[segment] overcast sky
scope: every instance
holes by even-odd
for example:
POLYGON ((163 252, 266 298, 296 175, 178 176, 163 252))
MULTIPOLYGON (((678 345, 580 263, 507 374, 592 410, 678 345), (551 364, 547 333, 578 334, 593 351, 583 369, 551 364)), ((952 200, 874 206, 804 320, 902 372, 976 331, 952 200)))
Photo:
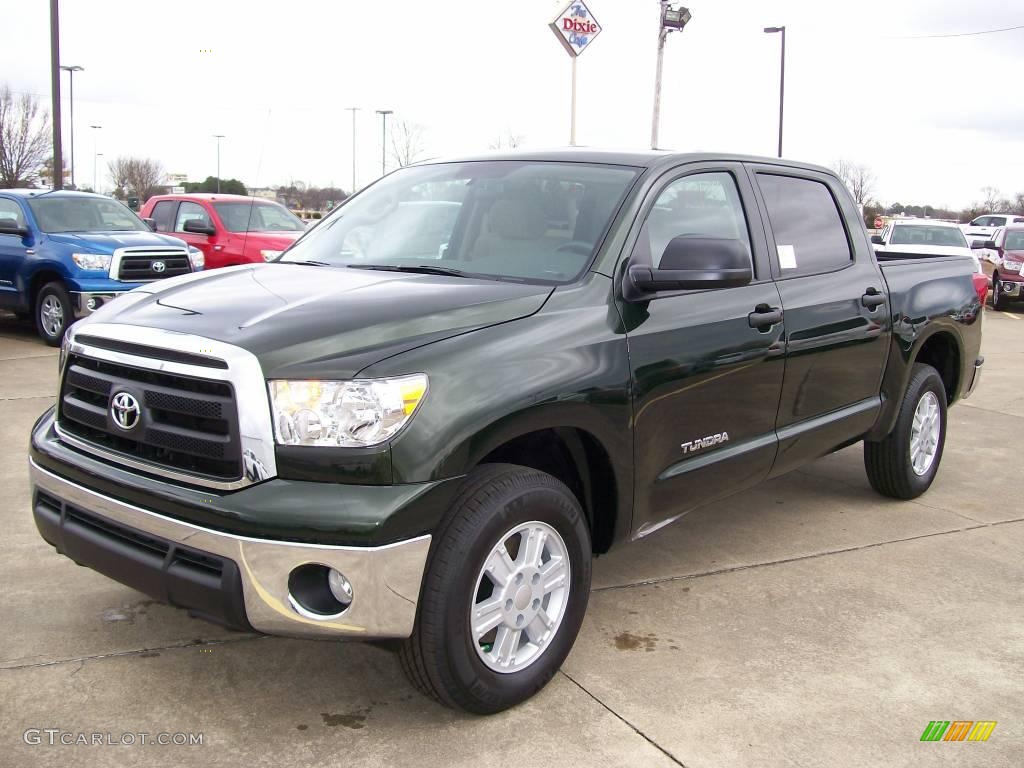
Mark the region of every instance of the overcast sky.
MULTIPOLYGON (((479 0, 275 0, 178 0, 163 4, 130 0, 63 0, 61 21, 62 63, 86 67, 75 78, 76 174, 79 185, 92 184, 94 145, 109 158, 122 153, 159 159, 167 171, 199 180, 216 172, 215 134, 222 133, 221 176, 241 178, 249 186, 271 186, 295 181, 352 186, 352 122, 347 106, 360 106, 356 127, 358 185, 368 183, 380 173, 381 123, 373 109, 394 109, 394 117, 423 125, 426 156, 476 152, 507 132, 523 136, 525 146, 554 147, 568 143, 570 59, 547 26, 565 3, 545 0, 486 3, 479 0)), ((763 26, 787 25, 785 156, 827 165, 842 157, 869 165, 877 177, 874 194, 885 202, 963 206, 981 197, 980 188, 991 184, 1006 194, 1024 191, 1024 29, 999 34, 910 40, 899 37, 960 33, 1024 24, 1024 8, 1002 0, 864 0, 856 4, 817 0, 692 0, 693 20, 684 32, 671 35, 666 48, 661 139, 665 148, 771 154, 776 150, 779 36, 763 34, 763 26)), ((649 143, 658 7, 657 0, 586 0, 604 30, 579 60, 578 143, 595 146, 644 148, 649 143)), ((49 106, 49 5, 43 0, 0 0, 6 30, 0 52, 0 77, 14 90, 39 94, 49 106)))

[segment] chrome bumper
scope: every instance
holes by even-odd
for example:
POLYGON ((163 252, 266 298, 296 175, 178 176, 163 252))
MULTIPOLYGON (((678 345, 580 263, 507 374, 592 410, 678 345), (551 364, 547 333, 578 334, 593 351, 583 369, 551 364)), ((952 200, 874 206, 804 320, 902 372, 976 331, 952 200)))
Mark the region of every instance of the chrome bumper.
POLYGON ((81 319, 91 314, 102 306, 121 295, 125 291, 114 291, 112 292, 70 292, 69 296, 71 300, 73 312, 75 319, 81 319))
POLYGON ((52 473, 29 460, 32 486, 86 513, 131 529, 236 562, 241 576, 245 612, 252 627, 262 633, 296 637, 327 637, 398 638, 409 636, 413 628, 419 591, 431 539, 429 535, 389 545, 363 548, 306 544, 249 538, 207 529, 167 517, 89 490, 52 473), (353 600, 343 614, 326 619, 311 618, 296 611, 289 598, 289 575, 297 566, 313 563, 335 568, 346 576, 353 588, 353 600))

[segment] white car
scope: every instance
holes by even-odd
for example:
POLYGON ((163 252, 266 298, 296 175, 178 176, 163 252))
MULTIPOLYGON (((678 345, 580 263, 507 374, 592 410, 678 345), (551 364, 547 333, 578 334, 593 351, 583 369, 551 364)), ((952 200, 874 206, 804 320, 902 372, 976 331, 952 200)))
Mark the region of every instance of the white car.
POLYGON ((976 218, 967 224, 961 224, 960 228, 969 242, 991 240, 997 228, 1003 227, 1013 224, 1024 223, 1024 216, 1012 214, 986 214, 976 218))
POLYGON ((969 245, 959 225, 951 223, 927 219, 891 220, 880 233, 870 237, 877 253, 883 254, 889 252, 904 254, 963 256, 971 256, 975 265, 975 272, 983 272, 980 260, 973 250, 981 245, 981 241, 976 245, 969 245))

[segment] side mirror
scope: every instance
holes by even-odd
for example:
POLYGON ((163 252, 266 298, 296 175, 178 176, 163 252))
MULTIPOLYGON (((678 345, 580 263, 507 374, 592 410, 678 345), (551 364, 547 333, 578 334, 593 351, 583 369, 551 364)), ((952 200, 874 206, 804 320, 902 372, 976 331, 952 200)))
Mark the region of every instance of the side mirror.
POLYGON ((23 238, 28 236, 29 232, 28 228, 24 226, 19 226, 13 219, 5 218, 0 220, 0 235, 9 235, 18 236, 23 238))
POLYGON ((875 234, 870 237, 871 243, 877 245, 884 245, 884 241, 880 234, 875 234))
POLYGON ((739 239, 685 236, 679 236, 670 241, 657 268, 641 265, 630 265, 623 286, 623 297, 628 301, 641 301, 650 298, 649 294, 666 290, 702 290, 744 286, 753 279, 750 257, 747 246, 739 239))
POLYGON ((183 227, 183 231, 198 234, 202 234, 211 236, 216 234, 216 229, 211 225, 199 219, 191 219, 186 221, 183 227))
POLYGON ((152 231, 156 232, 156 224, 155 219, 143 217, 142 220, 149 228, 152 231))

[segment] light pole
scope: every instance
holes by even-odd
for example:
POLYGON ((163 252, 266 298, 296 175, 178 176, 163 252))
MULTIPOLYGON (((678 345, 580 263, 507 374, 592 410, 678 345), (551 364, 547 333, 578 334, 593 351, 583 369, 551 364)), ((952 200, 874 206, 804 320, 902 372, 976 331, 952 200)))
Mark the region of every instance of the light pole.
POLYGON ((68 72, 69 76, 70 134, 70 158, 71 186, 75 189, 74 137, 74 127, 73 76, 75 72, 85 71, 83 67, 76 65, 60 65, 60 69, 68 72))
POLYGON ((783 146, 783 128, 784 106, 785 61, 786 26, 768 27, 763 30, 767 34, 781 33, 780 80, 779 113, 778 142, 778 157, 782 158, 783 146))
POLYGON ((220 140, 226 136, 220 135, 214 135, 214 137, 217 141, 217 193, 219 194, 221 190, 221 186, 220 157, 220 140))
POLYGON ((357 107, 350 107, 345 108, 352 113, 352 184, 350 194, 354 194, 356 190, 356 171, 357 165, 356 156, 356 113, 361 109, 357 107))
POLYGON ((59 190, 63 188, 62 170, 63 166, 62 153, 61 126, 60 74, 59 57, 59 0, 50 0, 51 85, 52 119, 53 175, 53 190, 59 190))
POLYGON ((674 31, 682 31, 692 17, 691 12, 685 7, 673 8, 667 0, 660 0, 660 13, 655 82, 655 87, 652 120, 651 145, 652 150, 658 148, 663 57, 665 43, 668 33, 674 31))
POLYGON ((393 114, 393 110, 376 110, 376 113, 382 115, 382 176, 386 174, 386 140, 387 136, 386 123, 388 115, 393 114))
POLYGON ((93 180, 93 192, 98 194, 97 177, 97 158, 100 156, 98 152, 98 135, 97 131, 103 127, 100 125, 90 125, 90 127, 94 132, 94 157, 93 180))
MULTIPOLYGON (((96 174, 96 163, 98 158, 104 157, 104 153, 96 153, 94 156, 94 178, 96 174)), ((94 185, 94 193, 100 194, 98 188, 94 185)), ((98 183, 97 181, 93 183, 98 183)))

